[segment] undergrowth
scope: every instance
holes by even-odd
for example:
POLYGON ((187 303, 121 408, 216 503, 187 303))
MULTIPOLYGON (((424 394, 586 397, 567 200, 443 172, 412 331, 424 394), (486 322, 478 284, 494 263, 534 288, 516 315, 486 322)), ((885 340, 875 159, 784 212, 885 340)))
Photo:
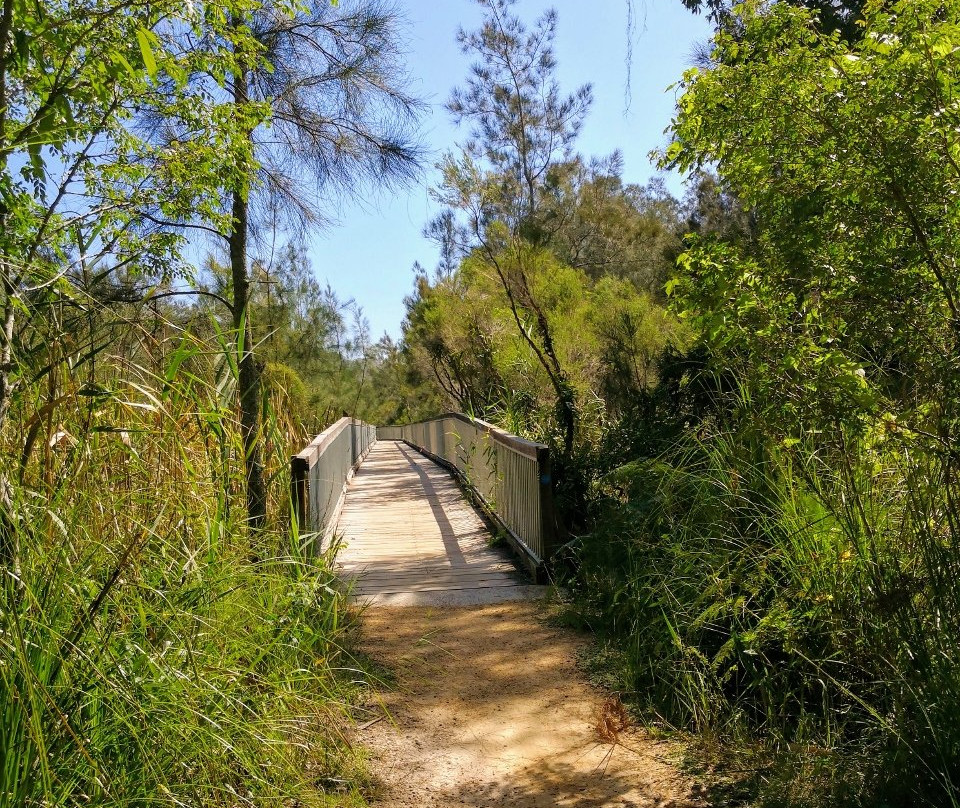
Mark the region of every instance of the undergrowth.
POLYGON ((820 436, 816 447, 776 443, 744 424, 733 430, 703 423, 656 457, 632 462, 604 476, 596 487, 597 528, 574 543, 571 620, 592 627, 604 648, 593 666, 653 724, 694 731, 700 739, 694 753, 702 770, 723 771, 714 796, 718 804, 753 804, 769 806, 914 805, 956 806, 960 801, 960 556, 953 539, 953 498, 943 460, 915 451, 904 436, 881 428, 839 438, 833 447, 820 436))
POLYGON ((364 768, 344 736, 356 679, 343 642, 346 625, 343 597, 333 584, 330 559, 301 552, 307 541, 286 531, 286 456, 303 437, 274 415, 267 418, 273 519, 267 530, 253 534, 244 525, 242 453, 235 403, 236 378, 229 339, 210 322, 200 336, 164 317, 143 324, 143 312, 128 313, 120 323, 115 312, 63 323, 53 316, 39 323, 34 381, 25 380, 3 431, 0 620, 0 808, 49 805, 360 805, 364 768), (110 351, 91 355, 88 345, 102 340, 110 351))

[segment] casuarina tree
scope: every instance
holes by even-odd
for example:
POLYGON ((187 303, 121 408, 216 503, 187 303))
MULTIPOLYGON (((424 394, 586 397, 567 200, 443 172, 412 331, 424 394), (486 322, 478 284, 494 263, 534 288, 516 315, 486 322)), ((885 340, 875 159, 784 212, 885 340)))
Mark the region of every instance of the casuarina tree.
POLYGON ((466 219, 456 228, 431 228, 458 242, 463 252, 478 249, 498 277, 521 337, 532 350, 554 389, 565 455, 572 452, 576 420, 575 393, 555 348, 554 335, 531 282, 531 271, 539 253, 548 247, 558 223, 549 203, 551 192, 556 189, 564 166, 574 157, 573 146, 591 102, 591 86, 584 85, 570 95, 560 92, 553 49, 557 20, 556 11, 548 10, 529 30, 511 10, 516 0, 477 0, 486 13, 481 28, 473 32, 460 31, 457 38, 464 52, 478 57, 464 86, 454 91, 447 105, 456 122, 469 124, 471 136, 459 156, 448 155, 443 164, 444 177, 436 197, 466 219))
POLYGON ((245 457, 248 519, 252 528, 262 526, 266 515, 266 488, 261 446, 261 383, 249 319, 250 281, 250 242, 264 221, 298 231, 332 217, 324 216, 324 202, 374 180, 379 186, 411 177, 418 165, 418 147, 410 132, 422 105, 406 90, 397 12, 377 0, 332 5, 324 0, 288 6, 267 2, 250 15, 234 17, 235 29, 250 29, 260 51, 243 58, 229 86, 237 116, 250 122, 244 133, 247 160, 228 189, 232 215, 229 228, 222 234, 228 243, 232 276, 232 315, 236 335, 239 394, 245 457))

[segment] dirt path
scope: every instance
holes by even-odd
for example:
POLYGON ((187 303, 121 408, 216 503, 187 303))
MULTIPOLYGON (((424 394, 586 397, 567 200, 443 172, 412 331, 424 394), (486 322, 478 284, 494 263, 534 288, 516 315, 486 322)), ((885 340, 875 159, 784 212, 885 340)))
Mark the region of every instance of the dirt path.
POLYGON ((363 615, 363 650, 395 675, 394 687, 382 695, 391 717, 359 731, 359 740, 370 752, 371 768, 381 790, 372 804, 380 808, 436 808, 477 807, 546 808, 554 806, 702 806, 668 759, 671 748, 632 729, 619 733, 619 743, 602 742, 597 727, 605 697, 586 682, 574 663, 579 640, 574 633, 545 624, 536 603, 508 603, 470 608, 370 608, 363 615))

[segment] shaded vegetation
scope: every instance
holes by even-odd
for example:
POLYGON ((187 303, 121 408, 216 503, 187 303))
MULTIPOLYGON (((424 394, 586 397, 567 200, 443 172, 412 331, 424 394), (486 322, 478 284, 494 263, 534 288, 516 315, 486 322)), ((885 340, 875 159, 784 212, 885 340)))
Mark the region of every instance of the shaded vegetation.
MULTIPOLYGON (((515 186, 511 173, 493 158, 505 138, 481 127, 463 156, 448 158, 441 198, 451 200, 451 184, 462 192, 440 234, 470 233, 409 299, 404 352, 414 375, 451 403, 556 447, 559 504, 572 538, 554 560, 555 573, 574 593, 569 619, 590 626, 604 640, 619 686, 653 722, 695 730, 743 781, 726 796, 771 805, 956 805, 959 799, 960 722, 957 470, 957 102, 960 5, 940 2, 830 4, 747 2, 709 5, 718 26, 706 63, 682 78, 672 144, 659 155, 660 165, 688 172, 688 194, 678 202, 657 187, 624 187, 616 160, 589 161, 574 154, 572 137, 532 183, 536 204, 513 220, 498 197, 515 186), (558 386, 540 355, 547 337, 575 414, 572 442, 558 386)), ((549 43, 555 19, 544 18, 530 37, 507 3, 486 3, 485 33, 463 38, 483 60, 490 29, 505 35, 511 59, 553 70, 531 43, 549 43)), ((522 109, 526 91, 518 84, 502 92, 503 105, 522 109)))
MULTIPOLYGON (((367 135, 402 142, 417 103, 400 93, 389 102, 384 70, 398 82, 396 16, 378 4, 221 3, 29 2, 0 3, 0 806, 79 805, 360 805, 366 782, 360 759, 345 738, 357 679, 343 644, 347 622, 342 593, 333 585, 332 558, 305 556, 308 538, 289 534, 288 455, 343 408, 360 409, 371 352, 362 316, 317 286, 301 253, 293 248, 274 264, 257 251, 270 239, 296 244, 302 222, 283 217, 268 203, 308 190, 304 205, 315 211, 328 193, 365 177, 391 175, 395 165, 367 135), (191 265, 201 233, 231 241, 229 271, 212 259, 204 273, 191 265), (316 188, 280 176, 311 159, 316 188), (306 116, 314 141, 292 140, 288 132, 306 116), (349 151, 336 126, 352 127, 363 141, 349 151), (310 61, 302 59, 306 30, 314 36, 310 61)), ((408 168, 412 152, 397 157, 408 168)))
MULTIPOLYGON (((228 333, 207 340, 185 330, 173 311, 162 315, 142 306, 107 311, 49 295, 48 317, 35 327, 48 338, 38 362, 47 367, 43 383, 21 391, 8 417, 24 431, 6 433, 4 457, 21 459, 5 490, 15 515, 4 530, 6 561, 0 629, 0 804, 128 804, 156 800, 210 804, 328 804, 325 794, 347 798, 362 781, 361 769, 339 735, 348 722, 352 685, 337 670, 350 661, 341 649, 346 614, 326 559, 303 558, 298 538, 276 528, 249 535, 244 528, 242 444, 235 406, 236 381, 228 333), (78 354, 87 339, 108 337, 116 328, 123 331, 97 363, 78 354), (27 447, 14 437, 27 433, 27 447)), ((286 431, 268 407, 267 466, 273 508, 285 512, 287 448, 304 436, 286 431)))
POLYGON ((655 159, 687 175, 687 194, 676 200, 661 181, 627 183, 619 154, 588 158, 575 145, 592 100, 589 85, 565 94, 556 79, 554 11, 526 25, 510 0, 481 0, 483 24, 457 38, 475 65, 447 107, 469 136, 441 161, 440 215, 426 226, 443 256, 435 271, 419 268, 400 342, 371 340, 359 306, 318 283, 297 240, 325 197, 364 178, 405 177, 418 156, 408 130, 420 107, 401 84, 393 13, 378 3, 133 5, 97 0, 30 3, 0 3, 0 805, 361 804, 364 773, 342 735, 352 696, 341 596, 332 584, 330 559, 304 557, 301 538, 286 531, 288 452, 345 412, 381 423, 412 421, 452 407, 550 445, 566 542, 553 559, 553 574, 573 594, 567 618, 598 633, 605 674, 652 723, 695 731, 716 762, 745 772, 726 797, 767 805, 955 806, 960 800, 960 580, 957 431, 960 424, 960 207, 960 4, 955 0, 694 3, 718 24, 700 67, 681 78, 671 144, 655 159), (197 269, 189 261, 199 231, 227 242, 197 269))

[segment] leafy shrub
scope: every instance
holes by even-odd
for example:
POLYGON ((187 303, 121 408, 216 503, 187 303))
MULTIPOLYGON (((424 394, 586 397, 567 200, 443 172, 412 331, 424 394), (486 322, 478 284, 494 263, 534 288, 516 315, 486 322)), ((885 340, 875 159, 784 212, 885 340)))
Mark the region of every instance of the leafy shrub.
MULTIPOLYGON (((0 528, 3 579, 0 583, 0 806, 187 804, 224 805, 318 804, 329 794, 354 792, 363 778, 341 735, 351 690, 337 673, 348 658, 341 649, 344 606, 327 558, 302 558, 278 521, 259 534, 247 531, 242 495, 241 445, 227 349, 178 335, 173 342, 147 340, 126 353, 152 362, 101 363, 93 380, 65 363, 55 363, 50 388, 23 391, 2 447, 6 520, 0 528), (46 434, 25 451, 23 440, 38 411, 55 413, 46 434), (54 383, 56 407, 42 409, 54 383)), ((287 489, 283 474, 291 439, 276 431, 270 437, 275 514, 287 489)))
POLYGON ((602 525, 580 542, 576 594, 579 613, 624 652, 628 673, 623 686, 668 723, 735 738, 760 738, 769 753, 766 796, 775 803, 818 768, 816 796, 804 790, 802 803, 870 800, 882 794, 885 805, 956 804, 960 754, 960 678, 960 588, 956 574, 960 558, 943 515, 950 505, 940 484, 943 468, 914 465, 897 440, 861 447, 838 462, 805 447, 772 445, 746 426, 735 432, 701 426, 699 434, 690 434, 661 457, 629 463, 604 477, 602 525))

